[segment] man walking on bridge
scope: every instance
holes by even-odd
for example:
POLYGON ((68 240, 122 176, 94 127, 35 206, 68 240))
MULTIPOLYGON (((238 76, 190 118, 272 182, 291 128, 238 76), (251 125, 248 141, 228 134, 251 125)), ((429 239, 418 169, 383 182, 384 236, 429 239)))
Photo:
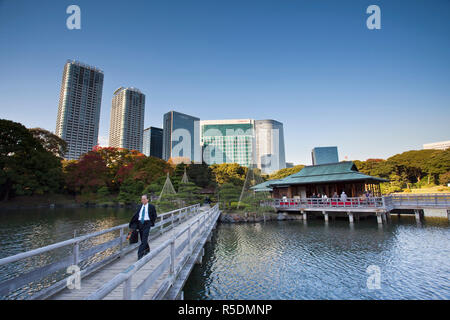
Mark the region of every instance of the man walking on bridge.
POLYGON ((138 260, 142 258, 146 254, 151 250, 148 244, 148 239, 150 227, 154 225, 157 216, 155 207, 148 202, 148 197, 145 193, 141 198, 142 205, 138 210, 133 216, 129 224, 129 229, 139 229, 140 239, 141 237, 141 243, 138 250, 138 260))

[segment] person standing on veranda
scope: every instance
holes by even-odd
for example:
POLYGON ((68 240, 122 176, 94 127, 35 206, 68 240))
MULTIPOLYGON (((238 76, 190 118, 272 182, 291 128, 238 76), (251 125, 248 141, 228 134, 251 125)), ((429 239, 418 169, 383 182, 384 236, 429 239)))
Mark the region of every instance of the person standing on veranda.
POLYGON ((148 238, 150 229, 154 224, 157 217, 156 210, 154 206, 148 202, 148 197, 146 194, 141 196, 141 202, 142 204, 135 214, 133 216, 129 224, 129 229, 139 229, 139 233, 141 241, 138 251, 138 260, 140 259, 150 251, 150 248, 148 244, 148 238))

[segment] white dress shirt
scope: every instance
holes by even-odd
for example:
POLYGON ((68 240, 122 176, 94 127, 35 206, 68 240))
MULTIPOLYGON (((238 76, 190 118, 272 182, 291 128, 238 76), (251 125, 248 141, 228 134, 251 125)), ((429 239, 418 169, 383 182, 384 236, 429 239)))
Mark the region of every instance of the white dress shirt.
POLYGON ((150 220, 148 213, 148 202, 146 205, 142 205, 139 216, 139 220, 140 222, 142 218, 142 214, 145 212, 145 215, 144 220, 150 220), (144 210, 145 207, 145 211, 144 210))

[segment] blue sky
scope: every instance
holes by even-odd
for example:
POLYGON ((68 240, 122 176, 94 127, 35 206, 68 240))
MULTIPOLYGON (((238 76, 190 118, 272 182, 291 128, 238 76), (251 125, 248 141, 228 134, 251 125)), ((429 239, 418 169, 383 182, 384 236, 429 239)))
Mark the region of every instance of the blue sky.
POLYGON ((63 66, 67 59, 75 59, 100 68, 105 73, 99 135, 106 142, 109 132, 110 110, 113 91, 121 86, 135 86, 146 94, 145 126, 162 126, 162 114, 172 109, 204 119, 227 119, 238 118, 275 119, 284 123, 286 161, 311 165, 310 152, 314 146, 338 145, 340 159, 384 158, 410 149, 421 149, 423 143, 450 140, 450 1, 386 1, 264 0, 154 1, 38 1, 0 0, 0 117, 20 122, 29 127, 42 127, 54 132, 63 66), (81 30, 67 30, 66 25, 66 9, 72 3, 81 7, 81 30), (376 3, 381 9, 381 30, 369 30, 366 26, 366 7, 376 3))

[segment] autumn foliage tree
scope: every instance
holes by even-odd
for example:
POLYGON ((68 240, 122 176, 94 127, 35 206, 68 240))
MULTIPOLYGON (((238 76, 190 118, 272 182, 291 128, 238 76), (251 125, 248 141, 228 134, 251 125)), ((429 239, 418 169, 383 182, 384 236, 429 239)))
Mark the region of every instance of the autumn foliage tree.
POLYGON ((75 193, 96 193, 99 188, 107 185, 108 181, 108 169, 105 161, 101 155, 93 150, 81 156, 83 157, 77 162, 73 162, 68 164, 65 169, 66 173, 66 183, 68 191, 75 193))

